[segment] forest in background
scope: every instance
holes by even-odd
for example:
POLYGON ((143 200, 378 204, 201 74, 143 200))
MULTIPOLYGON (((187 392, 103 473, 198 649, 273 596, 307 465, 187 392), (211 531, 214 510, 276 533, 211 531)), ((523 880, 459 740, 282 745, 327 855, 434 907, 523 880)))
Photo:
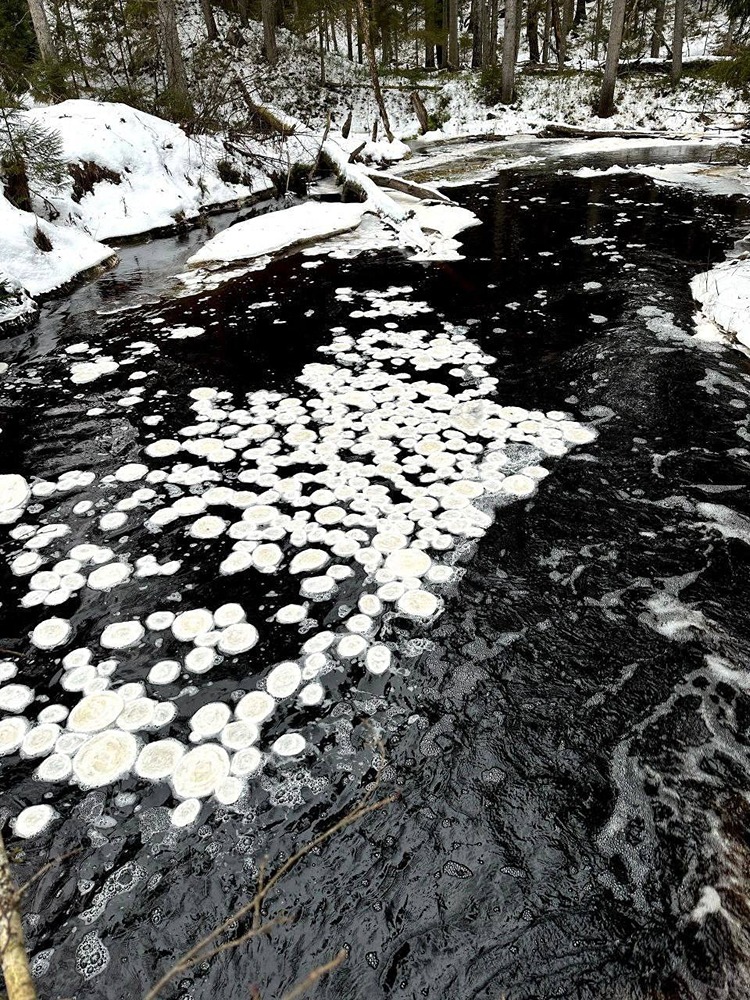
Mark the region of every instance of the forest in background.
MULTIPOLYGON (((237 104, 237 71, 259 75, 281 89, 297 44, 307 55, 311 86, 336 86, 326 67, 332 56, 364 68, 388 128, 380 90, 391 77, 406 78, 407 85, 446 80, 459 71, 475 71, 486 104, 511 104, 515 98, 519 58, 526 72, 595 72, 602 81, 597 111, 602 117, 612 114, 616 76, 624 66, 669 70, 674 84, 683 73, 683 49, 693 57, 707 57, 698 68, 716 79, 744 89, 750 80, 750 1, 738 0, 512 0, 504 5, 495 0, 202 0, 197 4, 182 0, 0 0, 0 74, 3 108, 12 110, 30 101, 55 102, 71 97, 118 101, 183 124, 190 132, 226 129, 237 104)), ((423 130, 436 123, 422 120, 423 130)))

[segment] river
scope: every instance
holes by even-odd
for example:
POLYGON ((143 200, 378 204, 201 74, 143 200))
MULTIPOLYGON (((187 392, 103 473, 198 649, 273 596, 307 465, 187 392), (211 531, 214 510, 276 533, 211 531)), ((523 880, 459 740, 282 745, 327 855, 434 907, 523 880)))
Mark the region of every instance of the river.
MULTIPOLYGON (((276 998, 344 947, 347 959, 308 993, 318 998, 400 997, 739 1000, 749 993, 750 633, 745 605, 750 568, 750 363, 740 352, 693 337, 689 278, 718 260, 748 228, 750 204, 739 196, 708 196, 628 172, 575 176, 546 151, 540 159, 464 182, 452 166, 450 195, 483 223, 461 234, 464 259, 440 264, 412 263, 394 248, 339 260, 324 253, 293 254, 213 288, 177 294, 174 278, 203 233, 124 248, 119 268, 44 308, 36 328, 2 342, 2 468, 38 484, 24 516, 2 541, 2 646, 25 654, 5 662, 5 685, 26 685, 36 699, 5 713, 71 729, 53 756, 73 758, 73 779, 33 777, 53 748, 1 757, 6 816, 40 803, 53 806, 54 820, 34 838, 6 838, 21 879, 68 851, 24 895, 25 928, 42 996, 52 999, 140 997, 180 953, 247 901, 265 855, 272 867, 369 795, 397 797, 304 858, 276 888, 267 912, 290 922, 174 979, 164 997, 276 998), (275 714, 237 714, 262 732, 238 748, 261 747, 261 764, 204 790, 195 774, 149 781, 130 755, 157 738, 187 748, 218 744, 230 710, 259 685, 276 692, 275 714), (491 478, 477 517, 452 492, 440 518, 414 524, 414 482, 438 483, 447 464, 462 484, 501 451, 513 492, 491 478), (220 638, 235 612, 227 610, 186 671, 174 614, 238 605, 259 634, 220 638), (328 550, 307 572, 340 567, 286 624, 278 610, 299 605, 299 575, 288 572, 288 556, 305 549, 328 550), (402 546, 389 535, 423 532, 432 565, 383 575, 402 546), (389 427, 404 399, 402 450, 371 445, 373 414, 389 427), (106 760, 75 764, 91 732, 118 732, 106 760), (227 572, 230 538, 280 547, 249 564, 252 545, 238 548, 240 572, 227 572), (362 596, 390 584, 389 596, 361 605, 351 650, 337 646, 362 596), (347 526, 362 546, 375 529, 382 532, 383 564, 334 533, 347 526), (71 631, 48 649, 28 636, 52 616, 71 631), (23 551, 40 553, 40 587, 10 568, 23 551), (252 533, 226 535, 236 509, 259 512, 252 533), (129 724, 100 722, 124 685, 129 724), (279 484, 294 473, 321 496, 304 502, 279 484), (208 432, 224 442, 186 452, 160 442, 205 441, 208 432), (389 534, 367 519, 373 502, 389 509, 389 534), (114 566, 112 586, 91 587, 96 566, 114 566), (389 650, 389 666, 363 658, 367 644, 389 650), (346 488, 335 474, 353 461, 363 468, 346 488), (456 401, 426 416, 423 403, 442 396, 456 401), (269 670, 278 663, 306 664, 302 676, 269 670), (108 644, 100 641, 115 622, 131 623, 108 644), (356 372, 356 395, 339 404, 356 372)), ((694 158, 657 149, 587 157, 587 166, 694 158)), ((200 638, 208 629, 184 617, 185 634, 200 638)))

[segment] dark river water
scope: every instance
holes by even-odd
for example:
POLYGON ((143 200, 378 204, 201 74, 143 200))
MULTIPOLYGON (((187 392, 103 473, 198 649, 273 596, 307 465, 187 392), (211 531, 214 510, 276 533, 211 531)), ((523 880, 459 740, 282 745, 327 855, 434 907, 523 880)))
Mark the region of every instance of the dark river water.
MULTIPOLYGON (((44 311, 38 327, 1 345, 9 368, 0 401, 3 471, 51 480, 70 469, 92 470, 99 479, 143 457, 144 429, 125 405, 134 368, 147 371, 146 410, 164 416, 155 437, 170 438, 193 419, 186 391, 208 385, 241 397, 258 389, 301 394, 293 380, 342 326, 355 340, 380 320, 351 311, 372 289, 400 288, 399 299, 426 309, 382 316, 400 331, 462 329, 487 357, 496 400, 533 410, 565 412, 598 430, 597 440, 543 463, 550 473, 531 498, 500 506, 482 538, 461 548, 457 581, 443 590, 444 612, 427 626, 397 615, 384 619, 382 637, 399 651, 397 667, 379 676, 358 667, 335 675, 323 706, 291 708, 272 738, 292 722, 313 749, 303 757, 269 763, 236 808, 205 799, 193 826, 172 827, 170 787, 132 777, 91 790, 32 779, 38 760, 0 757, 6 815, 45 801, 56 808, 56 821, 34 839, 6 838, 22 881, 50 858, 80 849, 41 877, 24 896, 25 927, 42 998, 139 998, 179 954, 248 899, 263 856, 273 866, 358 803, 375 774, 372 725, 381 733, 386 759, 375 795, 399 794, 396 801, 344 830, 300 862, 268 900, 268 915, 287 914, 290 923, 175 978, 163 997, 279 998, 313 968, 346 948, 347 960, 307 994, 339 1000, 370 998, 712 1000, 750 996, 750 619, 746 608, 750 570, 750 362, 731 348, 692 339, 689 278, 716 261, 748 227, 750 207, 740 198, 698 196, 629 174, 579 178, 534 169, 450 189, 483 223, 462 233, 464 260, 439 264, 410 263, 394 250, 345 260, 293 255, 214 290, 177 298, 163 294, 181 253, 172 240, 126 251, 123 267, 44 311), (69 347, 84 342, 127 364, 87 385, 71 384, 69 347), (195 339, 161 339, 152 354, 137 346, 179 323, 204 329, 195 339), (92 311, 126 301, 134 308, 108 317, 92 311)), ((81 695, 59 689, 61 653, 90 642, 109 621, 132 619, 158 608, 209 607, 239 600, 254 622, 296 595, 283 575, 219 575, 223 555, 170 528, 157 536, 131 517, 127 525, 95 540, 120 552, 182 561, 175 576, 148 576, 106 593, 83 590, 59 608, 19 606, 29 583, 6 568, 21 544, 3 536, 2 646, 24 653, 16 678, 53 702, 73 705, 81 695), (70 620, 77 634, 67 649, 45 653, 29 645, 29 631, 52 614, 70 620)), ((289 628, 267 624, 249 666, 227 658, 211 672, 164 688, 179 709, 168 735, 187 740, 186 713, 250 688, 254 665, 286 658, 289 628)), ((70 513, 74 502, 107 494, 101 486, 33 501, 26 515, 72 526, 58 557, 93 531, 70 513)), ((117 683, 142 681, 155 653, 152 640, 118 655, 117 683)), ((361 582, 361 573, 314 613, 325 628, 361 582)))

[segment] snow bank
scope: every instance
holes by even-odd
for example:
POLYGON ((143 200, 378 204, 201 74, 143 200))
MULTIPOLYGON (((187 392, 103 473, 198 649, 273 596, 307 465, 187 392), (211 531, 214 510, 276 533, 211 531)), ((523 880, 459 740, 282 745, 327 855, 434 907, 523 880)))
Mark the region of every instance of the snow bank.
POLYGON ((178 126, 121 104, 108 104, 86 100, 71 100, 52 107, 39 107, 24 112, 26 118, 60 134, 63 159, 68 168, 60 187, 34 188, 34 207, 37 214, 21 211, 0 196, 0 325, 34 315, 34 298, 59 288, 78 275, 116 256, 102 240, 139 234, 192 218, 205 208, 235 201, 255 192, 273 189, 270 180, 259 171, 242 173, 244 183, 230 183, 220 178, 220 162, 237 170, 218 137, 188 137, 178 126))
MULTIPOLYGON (((119 103, 108 104, 87 100, 69 100, 55 106, 32 109, 26 113, 27 118, 58 132, 62 141, 64 159, 71 165, 78 178, 71 175, 60 189, 41 192, 60 214, 59 222, 86 230, 97 239, 128 236, 171 225, 180 220, 194 217, 204 208, 246 197, 252 190, 271 188, 270 181, 258 172, 245 178, 252 184, 225 183, 219 176, 217 164, 228 157, 222 142, 216 137, 189 137, 176 125, 119 103)), ((44 203, 40 202, 36 210, 44 214, 44 203)))
POLYGON ((700 304, 704 316, 714 324, 735 337, 743 347, 750 349, 750 252, 743 255, 729 259, 717 265, 710 270, 697 275, 691 280, 691 289, 693 296, 700 304))
POLYGON ((322 239, 355 229, 359 224, 368 206, 359 203, 339 204, 309 202, 304 204, 249 219, 225 230, 209 241, 187 261, 190 266, 246 260, 280 252, 294 246, 322 239))
MULTIPOLYGON (((54 225, 12 206, 4 197, 0 197, 0 279, 12 286, 20 287, 27 296, 34 297, 51 291, 66 283, 77 274, 104 262, 113 256, 113 251, 84 233, 68 227, 54 225), (52 245, 50 250, 42 248, 52 245)), ((5 314, 0 306, 0 322, 16 317, 5 314)), ((28 309, 28 299, 24 301, 28 309)))

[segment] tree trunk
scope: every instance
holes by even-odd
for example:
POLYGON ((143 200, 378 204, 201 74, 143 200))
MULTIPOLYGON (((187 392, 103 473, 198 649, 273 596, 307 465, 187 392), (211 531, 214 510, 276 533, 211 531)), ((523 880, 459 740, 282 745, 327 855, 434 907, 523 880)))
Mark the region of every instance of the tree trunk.
POLYGON ((352 20, 351 8, 348 2, 345 9, 345 20, 347 44, 347 56, 350 61, 354 60, 353 51, 353 43, 352 20))
POLYGON ((540 5, 539 0, 529 0, 526 25, 527 33, 527 39, 529 51, 529 59, 531 63, 536 64, 540 63, 539 36, 539 11, 540 5))
POLYGON ((179 113, 186 117, 192 117, 194 113, 178 34, 176 13, 174 0, 158 0, 158 18, 169 87, 179 106, 179 113))
POLYGON ((655 9, 653 31, 651 41, 650 56, 653 58, 658 58, 660 54, 665 17, 665 0, 657 0, 655 9))
POLYGON ((614 0, 608 41, 604 75, 600 97, 598 112, 598 116, 602 118, 611 116, 614 110, 614 96, 616 76, 623 35, 626 6, 626 0, 614 0))
POLYGON ((276 8, 275 0, 261 0, 261 8, 264 40, 263 43, 263 51, 266 60, 271 67, 276 66, 278 58, 276 39, 276 8))
POLYGON ((447 17, 445 7, 449 0, 435 0, 434 11, 434 20, 437 40, 436 45, 436 58, 438 69, 446 69, 448 64, 447 57, 447 37, 446 33, 447 23, 447 17))
POLYGON ((480 0, 480 20, 482 68, 492 64, 494 45, 494 41, 491 36, 491 25, 492 21, 491 4, 491 0, 480 0))
POLYGON ((339 49, 337 35, 336 33, 335 20, 329 9, 327 12, 327 20, 330 27, 331 37, 333 45, 333 49, 336 54, 339 54, 339 49))
POLYGON ((575 26, 579 26, 587 21, 586 5, 585 0, 577 0, 575 13, 573 22, 575 26))
POLYGON ((56 62, 58 57, 44 6, 43 0, 28 0, 28 6, 41 58, 46 62, 56 62))
POLYGON ((682 74, 682 57, 684 26, 684 20, 685 0, 676 0, 675 6, 674 29, 673 33, 672 56, 671 81, 673 85, 678 83, 682 74))
POLYGON ((319 45, 320 84, 325 86, 326 80, 325 51, 325 43, 323 19, 322 9, 319 8, 317 12, 318 37, 319 45))
POLYGON ((489 38, 489 60, 485 59, 486 65, 495 66, 497 62, 497 46, 498 24, 498 0, 491 0, 490 15, 489 38))
POLYGON ((572 27, 574 19, 574 6, 575 0, 562 0, 563 30, 566 41, 572 27))
POLYGON ((471 68, 476 69, 481 68, 482 60, 481 9, 483 5, 482 0, 472 0, 471 7, 469 28, 472 35, 472 45, 471 68))
POLYGON ((564 67, 566 56, 566 37, 563 28, 560 11, 559 0, 551 0, 551 5, 552 21, 555 39, 556 53, 558 68, 561 72, 564 67))
POLYGON ((508 105, 513 102, 516 53, 516 43, 519 0, 506 0, 505 9, 503 43, 502 68, 501 103, 508 105))
POLYGON ((419 122, 421 135, 425 133, 429 130, 429 120, 427 112, 423 102, 416 90, 411 93, 411 102, 419 122))
POLYGON ((546 0, 545 7, 545 15, 543 36, 542 63, 548 66, 551 46, 552 14, 551 0, 546 0))
POLYGON ((604 4, 603 0, 597 0, 596 15, 593 42, 593 59, 597 61, 599 54, 599 47, 603 26, 603 12, 604 4))
POLYGON ((208 41, 215 41, 218 37, 218 31, 212 8, 211 0, 200 0, 201 10, 206 28, 208 41))
POLYGON ((37 994, 30 971, 24 941, 21 918, 19 910, 19 895, 13 882, 4 843, 0 833, 0 957, 7 996, 9 1000, 37 1000, 37 994))
POLYGON ((425 39, 425 69, 434 70, 436 66, 435 55, 435 15, 434 0, 425 0, 424 5, 425 39))
POLYGON ((372 40, 369 17, 369 12, 365 10, 364 0, 357 0, 357 6, 361 22, 365 48, 367 55, 372 87, 386 134, 389 141, 394 141, 385 104, 382 94, 376 57, 372 40))
POLYGON ((459 18, 458 13, 458 4, 459 0, 447 0, 449 24, 448 25, 448 67, 452 70, 457 71, 460 67, 458 29, 459 18))

